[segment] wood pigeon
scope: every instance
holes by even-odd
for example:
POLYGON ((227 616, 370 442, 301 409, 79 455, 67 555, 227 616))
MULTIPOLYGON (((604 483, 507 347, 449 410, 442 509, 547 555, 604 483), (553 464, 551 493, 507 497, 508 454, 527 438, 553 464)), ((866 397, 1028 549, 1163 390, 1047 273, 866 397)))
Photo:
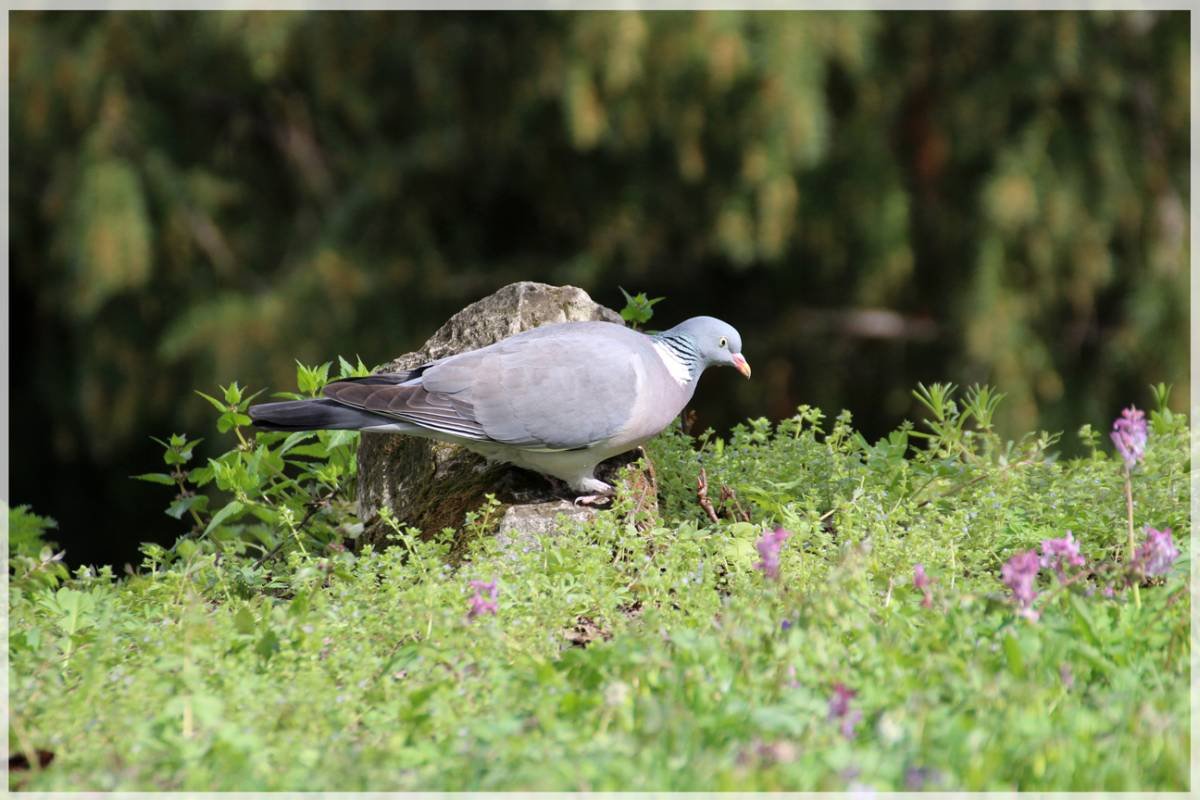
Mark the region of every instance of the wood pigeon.
POLYGON ((578 492, 595 494, 582 500, 596 500, 612 492, 612 487, 593 476, 599 462, 634 448, 658 434, 680 414, 693 395, 700 376, 708 366, 730 365, 749 378, 752 370, 742 354, 739 332, 721 320, 701 315, 653 336, 612 323, 591 321, 553 324, 529 330, 482 348, 446 357, 405 372, 338 380, 324 387, 325 398, 258 404, 248 409, 255 426, 268 430, 347 429, 421 436, 457 444, 495 461, 503 461, 561 479, 578 492))

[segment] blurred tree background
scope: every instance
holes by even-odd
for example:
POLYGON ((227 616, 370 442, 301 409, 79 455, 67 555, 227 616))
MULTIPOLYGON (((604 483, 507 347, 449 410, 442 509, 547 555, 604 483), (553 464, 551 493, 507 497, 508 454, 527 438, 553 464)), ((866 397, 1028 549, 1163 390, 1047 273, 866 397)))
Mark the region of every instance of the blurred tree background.
POLYGON ((147 437, 181 431, 213 437, 207 404, 191 391, 234 380, 275 391, 294 388, 294 364, 357 355, 374 365, 417 346, 456 309, 515 279, 577 284, 608 305, 621 306, 619 287, 666 296, 653 322, 666 326, 698 312, 724 317, 742 330, 755 380, 709 376, 697 397, 701 425, 722 429, 749 416, 784 417, 800 402, 851 409, 865 432, 876 437, 916 412, 909 392, 917 381, 992 382, 1008 395, 999 421, 1006 434, 1107 425, 1122 405, 1148 402, 1148 382, 1174 382, 1173 406, 1187 404, 1189 41, 1187 12, 723 13, 481 13, 11 12, 10 17, 13 501, 58 518, 70 561, 133 561, 138 540, 172 541, 180 527, 162 514, 163 489, 126 478, 156 468, 160 450, 147 437))

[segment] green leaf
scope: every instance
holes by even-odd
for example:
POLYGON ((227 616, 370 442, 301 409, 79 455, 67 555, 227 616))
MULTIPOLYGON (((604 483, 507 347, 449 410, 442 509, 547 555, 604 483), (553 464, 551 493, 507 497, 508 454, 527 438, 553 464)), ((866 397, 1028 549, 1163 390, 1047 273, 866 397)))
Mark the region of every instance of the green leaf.
POLYGON ((328 451, 332 451, 336 448, 350 444, 358 440, 358 431, 348 430, 335 430, 328 433, 326 446, 328 451))
MULTIPOLYGON (((45 532, 57 527, 57 522, 50 518, 31 513, 29 505, 22 505, 7 510, 9 543, 9 554, 35 555, 45 547, 47 543, 44 538, 45 532)), ((0 500, 0 506, 6 505, 0 500)))
POLYGON ((208 401, 213 407, 219 411, 224 412, 227 410, 227 405, 216 398, 195 389, 195 393, 208 401))
POLYGON ((242 396, 242 389, 236 380, 227 387, 223 387, 223 393, 227 404, 236 405, 241 402, 242 396))
POLYGON ((296 446, 290 451, 289 455, 296 456, 309 456, 317 458, 325 458, 328 454, 328 449, 327 445, 319 443, 296 446))
POLYGON ((273 630, 266 630, 260 638, 255 647, 255 652, 264 660, 270 660, 271 657, 280 650, 280 642, 278 637, 273 630))
POLYGON ((1009 670, 1016 678, 1023 678, 1027 675, 1023 656, 1021 651, 1021 647, 1016 635, 1010 633, 1003 636, 1003 647, 1009 670))
POLYGON ((208 465, 209 466, 199 467, 188 472, 187 480, 197 486, 203 486, 212 481, 214 476, 212 466, 208 465))
POLYGON ((653 306, 665 298, 661 297, 650 299, 643 293, 632 296, 622 288, 618 287, 625 298, 626 304, 620 313, 622 318, 627 322, 633 323, 635 327, 640 324, 645 324, 653 317, 653 306))
POLYGON ((170 475, 162 473, 146 473, 142 474, 130 476, 133 479, 170 486, 175 486, 175 481, 170 475))
POLYGON ((241 513, 244 508, 244 504, 238 500, 233 500, 217 512, 210 521, 204 532, 206 534, 210 533, 213 529, 225 522, 229 518, 241 513))
POLYGON ((251 634, 255 631, 257 624, 255 617, 248 607, 242 606, 236 613, 233 620, 236 631, 241 634, 251 634))
POLYGON ((283 443, 276 452, 281 456, 285 454, 294 447, 304 440, 316 435, 316 431, 302 431, 289 434, 283 443))
POLYGON ((190 510, 194 509, 198 512, 205 510, 209 501, 208 495, 192 495, 190 496, 176 499, 165 511, 166 514, 176 519, 181 519, 183 515, 190 510))

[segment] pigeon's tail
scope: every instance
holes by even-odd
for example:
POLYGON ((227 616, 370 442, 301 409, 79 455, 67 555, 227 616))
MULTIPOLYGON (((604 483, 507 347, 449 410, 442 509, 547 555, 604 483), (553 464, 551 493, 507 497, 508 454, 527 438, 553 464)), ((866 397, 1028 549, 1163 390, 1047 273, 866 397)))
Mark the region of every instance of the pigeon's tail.
POLYGON ((314 430, 335 430, 340 429, 357 430, 381 425, 381 418, 374 414, 345 406, 329 399, 317 399, 275 402, 250 406, 248 410, 255 427, 265 430, 299 431, 314 430))

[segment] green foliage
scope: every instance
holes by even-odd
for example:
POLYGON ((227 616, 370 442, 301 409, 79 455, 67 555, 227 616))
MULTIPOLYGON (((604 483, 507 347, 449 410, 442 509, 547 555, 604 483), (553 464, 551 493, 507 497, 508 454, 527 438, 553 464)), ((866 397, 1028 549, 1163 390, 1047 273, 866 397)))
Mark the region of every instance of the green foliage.
MULTIPOLYGON (((361 532, 361 525, 343 522, 354 495, 358 433, 353 431, 259 432, 247 436, 242 430, 252 422, 246 409, 261 392, 248 394, 236 381, 220 390, 220 398, 196 391, 217 412, 216 427, 220 434, 234 433, 238 446, 208 460, 204 466, 187 468, 199 441, 175 433, 169 440, 153 439, 164 448, 163 460, 171 472, 139 474, 135 479, 176 487, 177 493, 164 512, 177 520, 188 514, 193 530, 169 549, 147 544, 143 549, 149 565, 158 570, 179 557, 190 558, 197 554, 240 554, 252 549, 264 560, 291 542, 303 553, 314 547, 320 549, 346 536, 361 532)), ((332 361, 314 367, 296 362, 296 380, 299 392, 281 392, 276 395, 292 399, 318 396, 328 381, 332 361)), ((359 358, 354 365, 339 356, 339 378, 371 374, 359 358)))
POLYGON ((0 500, 0 509, 6 517, 9 556, 22 555, 31 556, 41 551, 43 547, 55 547, 54 543, 45 539, 46 532, 58 527, 55 520, 32 513, 29 506, 24 505, 11 508, 0 500))
POLYGON ((626 303, 620 312, 622 319, 635 329, 648 323, 653 315, 653 306, 665 298, 661 297, 649 299, 644 292, 632 296, 622 288, 620 290, 625 299, 626 303))
MULTIPOLYGON (((211 489, 222 463, 240 506, 226 515, 201 513, 209 534, 170 554, 148 548, 144 570, 117 583, 109 571, 82 570, 58 587, 18 581, 10 598, 11 718, 15 752, 51 749, 57 757, 47 769, 12 774, 12 787, 41 790, 847 790, 1184 790, 1189 768, 1188 426, 1183 414, 1153 410, 1145 459, 1133 477, 1136 524, 1175 528, 1182 554, 1165 577, 1142 581, 1140 608, 1125 583, 1123 463, 1107 449, 1074 460, 1056 457, 1047 433, 1003 441, 990 425, 1000 396, 985 386, 959 394, 947 384, 918 388, 927 417, 871 444, 841 414, 831 421, 809 406, 777 425, 750 420, 725 440, 706 433, 692 440, 674 428, 650 443, 663 512, 647 525, 624 496, 588 524, 564 521, 558 530, 536 536, 488 535, 497 505, 492 500, 454 530, 428 540, 389 515, 390 547, 318 547, 318 529, 295 525, 294 516, 341 453, 309 438, 280 453, 289 437, 265 433, 209 463, 211 489), (1037 622, 1019 616, 998 574, 1009 556, 1069 531, 1079 541, 1088 566, 1067 584, 1045 570, 1037 586, 1037 622), (780 581, 757 570, 756 540, 777 523, 794 532, 781 551, 780 581), (497 583, 497 615, 467 616, 471 580, 497 583), (854 690, 849 736, 830 705, 836 683, 854 690), (695 501, 701 466, 719 516, 713 523, 695 501), (265 561, 234 537, 286 545, 265 561), (465 557, 449 565, 450 537, 465 536, 465 557), (928 603, 912 578, 917 563, 931 579, 928 603)), ((175 436, 165 444, 174 474, 185 470, 190 440, 175 436)), ((352 522, 347 506, 334 503, 322 528, 352 522)))
POLYGON ((28 506, 8 507, 6 503, 0 502, 6 522, 12 585, 16 586, 29 585, 54 588, 70 574, 62 562, 64 551, 55 552, 58 544, 45 538, 46 532, 57 527, 57 522, 53 519, 32 513, 28 506))

